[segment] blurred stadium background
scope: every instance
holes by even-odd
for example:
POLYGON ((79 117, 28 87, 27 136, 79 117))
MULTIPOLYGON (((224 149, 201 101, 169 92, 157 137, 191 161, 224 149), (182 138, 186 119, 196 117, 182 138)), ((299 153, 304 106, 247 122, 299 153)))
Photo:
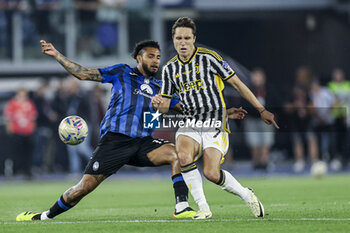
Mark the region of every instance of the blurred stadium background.
MULTIPOLYGON (((98 139, 99 123, 107 106, 110 86, 86 82, 77 82, 53 59, 42 54, 39 42, 42 38, 51 43, 68 58, 86 67, 92 68, 103 67, 118 63, 136 64, 130 54, 136 42, 146 39, 158 40, 162 47, 162 61, 165 62, 175 54, 171 39, 171 25, 180 16, 191 16, 198 26, 197 44, 212 48, 222 54, 242 79, 276 116, 281 129, 277 132, 271 127, 263 127, 256 120, 258 116, 231 88, 226 88, 224 93, 229 107, 246 107, 249 113, 248 119, 231 123, 230 150, 223 165, 237 175, 274 175, 309 174, 311 164, 321 160, 326 162, 331 173, 350 172, 348 164, 350 123, 348 109, 350 105, 350 42, 350 1, 346 0, 172 0, 0 0, 0 179, 49 178, 80 174, 98 139), (20 144, 17 137, 6 130, 5 109, 9 100, 22 88, 27 89, 38 113, 33 130, 26 135, 25 145, 20 144), (84 142, 86 148, 75 151, 58 140, 57 127, 61 119, 72 114, 80 115, 89 123, 90 139, 84 142), (77 158, 74 153, 81 153, 77 158)), ((173 140, 174 132, 159 130, 155 136, 173 140)), ((170 172, 168 168, 159 169, 135 169, 144 173, 170 172)), ((126 175, 133 173, 135 168, 122 168, 126 175)))

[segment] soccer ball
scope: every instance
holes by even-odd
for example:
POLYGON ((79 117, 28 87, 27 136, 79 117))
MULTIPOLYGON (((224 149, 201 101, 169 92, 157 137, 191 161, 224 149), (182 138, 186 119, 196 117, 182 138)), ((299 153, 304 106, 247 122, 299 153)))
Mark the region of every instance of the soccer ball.
POLYGON ((88 134, 88 127, 86 123, 81 117, 77 116, 68 116, 62 120, 59 126, 58 131, 60 139, 65 143, 71 145, 77 145, 83 142, 87 136, 88 134))
POLYGON ((319 162, 315 162, 311 167, 311 175, 316 178, 321 178, 326 175, 328 170, 327 165, 326 163, 322 161, 317 161, 319 162))

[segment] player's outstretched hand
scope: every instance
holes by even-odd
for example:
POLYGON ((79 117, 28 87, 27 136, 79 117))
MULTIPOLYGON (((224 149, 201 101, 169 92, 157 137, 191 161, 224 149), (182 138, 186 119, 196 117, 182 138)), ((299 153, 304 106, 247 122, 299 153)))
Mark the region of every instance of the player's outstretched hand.
POLYGON ((279 127, 275 121, 274 118, 274 114, 270 112, 265 109, 260 112, 261 119, 267 124, 270 125, 271 123, 273 124, 275 128, 279 129, 279 127))
POLYGON ((50 56, 55 57, 58 55, 58 52, 51 43, 48 43, 44 40, 40 40, 42 51, 45 54, 50 56))
POLYGON ((160 104, 164 101, 162 101, 162 96, 159 94, 158 94, 154 96, 153 97, 151 101, 151 103, 154 109, 158 109, 160 104))
POLYGON ((244 118, 248 113, 245 109, 241 108, 243 107, 237 108, 232 107, 232 108, 227 109, 228 118, 231 119, 244 119, 244 118))

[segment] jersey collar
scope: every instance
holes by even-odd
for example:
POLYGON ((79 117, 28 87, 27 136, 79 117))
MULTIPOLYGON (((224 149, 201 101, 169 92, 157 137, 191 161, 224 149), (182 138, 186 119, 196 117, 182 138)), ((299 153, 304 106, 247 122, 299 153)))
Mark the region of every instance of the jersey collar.
POLYGON ((191 63, 191 62, 197 53, 198 52, 198 48, 196 47, 195 46, 195 50, 191 57, 187 60, 186 61, 182 61, 179 56, 178 54, 177 56, 177 60, 183 65, 191 63))
POLYGON ((152 77, 148 78, 141 73, 137 68, 138 67, 134 67, 133 70, 134 73, 145 78, 146 79, 152 80, 153 82, 154 78, 155 77, 152 77))

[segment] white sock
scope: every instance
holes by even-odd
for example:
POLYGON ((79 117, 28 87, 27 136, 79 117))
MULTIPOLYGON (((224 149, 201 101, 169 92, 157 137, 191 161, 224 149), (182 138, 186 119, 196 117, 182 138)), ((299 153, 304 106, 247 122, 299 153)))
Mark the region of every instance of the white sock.
POLYGON ((210 210, 204 194, 201 175, 198 169, 197 168, 193 170, 188 172, 183 172, 182 175, 185 182, 190 192, 193 197, 199 208, 200 209, 206 209, 210 210))
POLYGON ((180 202, 176 204, 175 208, 175 212, 177 213, 182 211, 186 208, 190 206, 189 205, 188 202, 187 202, 183 201, 185 202, 180 202))
POLYGON ((224 182, 220 187, 224 190, 228 192, 232 193, 239 196, 242 200, 246 202, 247 201, 250 199, 250 194, 248 189, 244 187, 228 172, 224 170, 221 170, 224 172, 225 178, 224 176, 225 181, 224 182))
POLYGON ((40 219, 43 220, 51 220, 51 218, 50 218, 46 215, 50 212, 48 211, 44 211, 41 215, 40 219))

